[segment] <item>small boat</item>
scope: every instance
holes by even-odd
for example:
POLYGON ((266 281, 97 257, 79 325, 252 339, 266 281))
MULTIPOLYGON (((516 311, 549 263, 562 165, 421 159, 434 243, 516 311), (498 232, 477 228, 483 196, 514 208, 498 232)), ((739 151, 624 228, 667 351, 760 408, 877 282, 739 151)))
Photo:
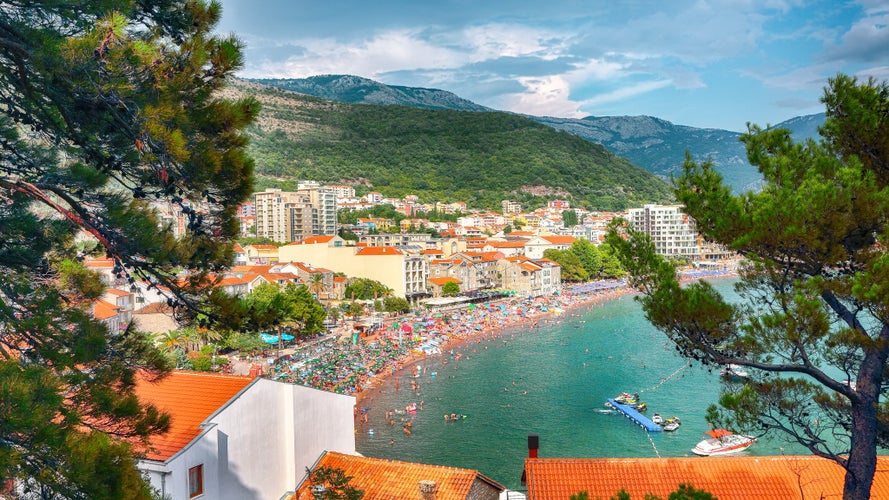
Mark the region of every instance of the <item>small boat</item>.
POLYGON ((638 393, 632 394, 632 395, 626 392, 624 392, 614 398, 616 402, 621 404, 630 405, 637 404, 639 401, 639 397, 638 393))
POLYGON ((594 409, 594 412, 604 414, 611 414, 615 413, 615 410, 611 409, 594 409))
POLYGON ((749 378, 749 373, 745 370, 740 365, 734 364, 728 364, 719 371, 721 376, 730 380, 745 380, 749 378))
POLYGON ((725 429, 713 429, 705 433, 713 438, 702 440, 692 449, 692 453, 702 456, 716 456, 737 453, 744 450, 755 442, 755 438, 748 436, 739 434, 735 434, 725 429))
POLYGON ((664 420, 659 413, 654 413, 651 420, 656 424, 658 425, 662 425, 664 424, 664 420))
POLYGON ((681 424, 680 419, 674 416, 675 417, 670 417, 664 420, 663 427, 664 431, 671 432, 677 430, 681 424))

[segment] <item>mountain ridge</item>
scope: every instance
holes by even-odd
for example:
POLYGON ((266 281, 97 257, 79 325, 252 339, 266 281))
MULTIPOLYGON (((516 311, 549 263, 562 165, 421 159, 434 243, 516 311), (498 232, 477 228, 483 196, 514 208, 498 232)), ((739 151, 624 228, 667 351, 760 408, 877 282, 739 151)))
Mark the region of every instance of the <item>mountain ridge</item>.
MULTIPOLYGON (((762 181, 761 175, 747 160, 745 146, 738 141, 742 133, 714 128, 699 128, 673 123, 660 118, 646 115, 626 116, 590 116, 578 119, 543 116, 521 115, 548 126, 605 146, 609 151, 665 179, 680 172, 687 150, 695 161, 710 160, 735 192, 758 188, 762 181)), ((388 85, 365 78, 349 75, 325 75, 302 79, 258 79, 250 80, 341 102, 411 106, 432 109, 454 109, 490 112, 498 111, 471 102, 445 90, 388 85)), ((791 118, 773 126, 790 129, 795 140, 817 137, 817 127, 824 122, 824 113, 791 118)))
POLYGON ((251 140, 248 151, 256 161, 257 187, 287 187, 298 179, 354 185, 359 193, 374 189, 388 196, 420 195, 424 201, 465 201, 473 208, 499 208, 501 200, 508 198, 535 206, 557 197, 591 209, 615 210, 652 202, 668 202, 673 198, 668 185, 653 174, 612 153, 603 146, 512 113, 429 109, 397 105, 348 104, 245 81, 232 81, 222 96, 231 98, 254 97, 263 104, 258 121, 247 130, 251 140))

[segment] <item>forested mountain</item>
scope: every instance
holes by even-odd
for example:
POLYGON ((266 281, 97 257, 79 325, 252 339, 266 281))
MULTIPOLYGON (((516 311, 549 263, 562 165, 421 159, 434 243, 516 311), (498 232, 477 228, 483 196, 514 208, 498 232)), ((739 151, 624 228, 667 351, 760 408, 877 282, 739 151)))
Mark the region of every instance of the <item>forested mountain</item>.
MULTIPOLYGON (((578 119, 528 116, 528 118, 603 145, 610 151, 664 178, 680 171, 687 150, 698 161, 710 159, 722 174, 728 184, 738 191, 756 188, 761 180, 759 172, 748 163, 744 146, 739 141, 740 133, 718 129, 704 129, 674 124, 668 121, 648 116, 629 116, 589 117, 578 119)), ((389 104, 440 109, 458 109, 478 111, 492 110, 458 97, 449 92, 431 89, 391 86, 360 77, 347 75, 328 75, 299 79, 265 79, 256 81, 302 93, 347 103, 389 104)), ((824 113, 790 119, 774 126, 789 128, 797 140, 817 136, 817 127, 824 122, 824 113)))
POLYGON ((376 190, 390 196, 419 195, 422 200, 465 201, 471 206, 497 208, 504 197, 527 203, 543 203, 546 199, 563 198, 592 209, 619 209, 648 202, 665 202, 671 200, 670 188, 662 179, 593 143, 566 132, 560 132, 522 116, 508 113, 423 109, 403 106, 355 105, 331 101, 248 82, 234 81, 227 92, 231 96, 251 94, 264 105, 258 121, 249 131, 252 137, 250 152, 257 161, 257 188, 278 185, 288 188, 297 178, 355 185, 358 193, 376 190))
MULTIPOLYGON (((711 160, 723 176, 726 183, 736 191, 755 189, 762 180, 760 173, 747 162, 745 146, 739 140, 741 133, 718 129, 703 129, 679 125, 649 116, 628 116, 592 117, 580 119, 566 119, 547 117, 532 117, 537 121, 603 145, 612 152, 658 175, 666 177, 679 173, 687 150, 696 161, 711 160)), ((823 113, 795 118, 773 126, 790 129, 796 140, 817 136, 817 127, 824 123, 825 117, 823 113)), ((764 127, 769 124, 758 124, 764 127)))
POLYGON ((351 75, 323 75, 300 79, 251 79, 247 81, 278 87, 296 92, 336 101, 358 104, 372 104, 383 105, 394 104, 431 109, 446 109, 470 111, 491 111, 491 109, 461 98, 450 92, 434 89, 386 85, 369 79, 351 75))

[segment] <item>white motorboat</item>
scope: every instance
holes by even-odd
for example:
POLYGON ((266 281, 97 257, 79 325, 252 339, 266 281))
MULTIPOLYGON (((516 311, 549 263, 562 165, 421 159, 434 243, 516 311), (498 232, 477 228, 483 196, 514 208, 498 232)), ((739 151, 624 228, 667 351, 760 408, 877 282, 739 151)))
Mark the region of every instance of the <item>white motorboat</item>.
POLYGON ((652 418, 652 422, 658 425, 662 425, 664 422, 664 420, 659 413, 654 413, 653 417, 652 418))
POLYGON ((681 424, 680 418, 674 416, 664 419, 663 430, 669 432, 677 430, 681 424))
POLYGON ((741 452, 755 442, 755 438, 746 435, 736 434, 724 429, 714 429, 704 433, 713 437, 699 442, 691 451, 695 454, 702 456, 715 456, 731 454, 741 452))

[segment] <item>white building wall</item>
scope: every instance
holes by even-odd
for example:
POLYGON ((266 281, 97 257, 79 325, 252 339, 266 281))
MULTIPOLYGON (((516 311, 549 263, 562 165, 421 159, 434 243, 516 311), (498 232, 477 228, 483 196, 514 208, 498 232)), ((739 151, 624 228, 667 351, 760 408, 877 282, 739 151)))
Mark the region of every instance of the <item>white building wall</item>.
POLYGON ((166 463, 144 461, 138 466, 148 474, 153 487, 173 500, 188 500, 188 469, 203 464, 203 495, 194 498, 210 499, 253 500, 276 499, 293 490, 304 475, 306 467, 311 466, 324 450, 355 454, 353 410, 356 398, 264 379, 258 379, 230 403, 208 419, 204 433, 166 463))

